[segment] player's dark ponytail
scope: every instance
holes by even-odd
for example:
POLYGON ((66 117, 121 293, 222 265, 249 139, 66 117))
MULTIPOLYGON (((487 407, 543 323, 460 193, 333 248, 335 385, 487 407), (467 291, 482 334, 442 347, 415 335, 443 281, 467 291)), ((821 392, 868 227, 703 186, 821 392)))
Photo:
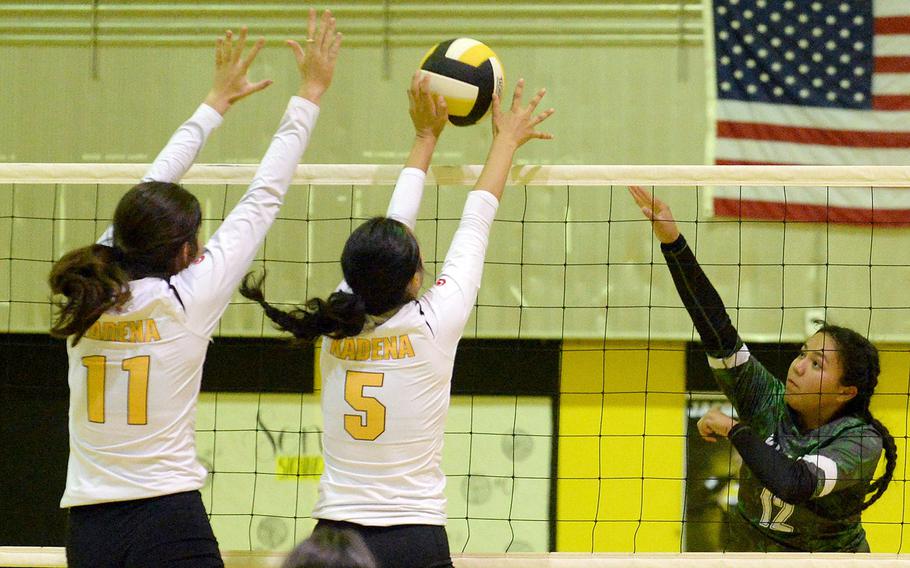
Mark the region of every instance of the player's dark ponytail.
POLYGON ((73 250, 61 257, 53 266, 48 280, 58 312, 49 333, 56 337, 72 337, 75 345, 101 315, 109 309, 121 307, 131 298, 128 281, 151 276, 167 277, 181 270, 196 254, 198 229, 201 223, 201 209, 197 198, 178 184, 151 181, 137 184, 119 200, 113 219, 113 247, 98 244, 73 250))
POLYGON ((292 333, 297 340, 309 341, 323 335, 335 338, 354 336, 360 333, 366 321, 366 311, 365 304, 357 295, 339 291, 332 294, 325 300, 317 298, 310 299, 304 306, 285 311, 275 307, 265 300, 262 289, 265 274, 257 278, 253 273, 246 275, 239 290, 241 295, 258 303, 262 306, 267 317, 272 320, 279 329, 292 333))
POLYGON ((869 424, 881 434, 886 463, 885 472, 881 477, 873 481, 868 487, 866 493, 874 493, 871 498, 860 505, 852 514, 860 513, 879 499, 887 488, 893 476, 897 461, 897 448, 893 437, 885 426, 871 414, 870 407, 871 398, 877 385, 880 372, 880 365, 878 351, 870 341, 855 331, 823 322, 818 322, 822 324, 818 331, 824 333, 833 339, 836 343, 843 372, 841 383, 846 386, 855 386, 858 394, 846 404, 843 414, 856 416, 869 424))
POLYGON ((240 294, 260 304, 269 318, 281 329, 292 333, 297 339, 307 341, 323 335, 336 339, 358 335, 363 329, 367 315, 380 315, 401 306, 412 299, 409 286, 415 274, 423 269, 419 246, 412 232, 399 221, 384 217, 375 217, 365 222, 352 233, 346 242, 341 259, 343 276, 353 292, 336 291, 326 299, 314 298, 307 301, 305 305, 285 312, 266 302, 262 288, 264 276, 258 278, 248 273, 240 289, 240 294))
POLYGON ((73 336, 74 345, 78 342, 93 323, 108 309, 123 306, 130 298, 130 292, 127 285, 129 278, 118 262, 120 251, 104 245, 96 244, 71 251, 63 256, 53 266, 49 278, 49 283, 58 312, 50 330, 51 336, 63 338, 73 336))

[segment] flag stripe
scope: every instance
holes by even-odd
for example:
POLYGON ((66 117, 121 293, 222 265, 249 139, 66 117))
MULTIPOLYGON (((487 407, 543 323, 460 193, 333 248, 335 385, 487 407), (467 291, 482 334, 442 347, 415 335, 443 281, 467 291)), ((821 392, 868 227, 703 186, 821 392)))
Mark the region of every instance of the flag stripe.
POLYGON ((815 144, 835 146, 842 145, 844 139, 849 138, 851 146, 866 148, 910 148, 910 132, 871 132, 839 130, 824 128, 817 128, 797 127, 757 123, 717 121, 717 137, 791 142, 802 144, 815 144))
POLYGON ((878 113, 871 113, 867 110, 812 108, 791 105, 725 100, 721 99, 717 103, 717 120, 723 120, 745 122, 757 122, 787 126, 817 127, 821 125, 840 130, 856 130, 886 132, 894 131, 895 125, 906 124, 910 125, 910 112, 878 113))
POLYGON ((824 205, 814 205, 718 198, 714 198, 714 213, 718 216, 796 222, 813 222, 826 221, 834 223, 855 224, 887 224, 897 226, 910 225, 910 209, 893 209, 875 210, 864 208, 831 207, 824 205))
POLYGON ((910 74, 906 73, 876 73, 873 77, 872 89, 873 95, 902 95, 910 93, 910 74))
POLYGON ((903 149, 857 148, 842 146, 830 146, 784 142, 725 138, 717 137, 716 142, 716 157, 730 160, 753 160, 758 159, 774 163, 791 163, 823 165, 907 165, 908 151, 903 149))
POLYGON ((910 195, 908 188, 874 188, 866 186, 838 187, 816 186, 795 187, 783 185, 776 186, 756 186, 752 185, 730 186, 718 186, 713 188, 713 195, 718 198, 755 201, 849 208, 904 209, 910 207, 906 202, 902 203, 901 199, 910 195))
POLYGON ((887 111, 896 110, 910 110, 910 95, 878 95, 873 97, 873 107, 877 110, 883 110, 887 111))
POLYGON ((876 17, 874 23, 874 33, 883 35, 904 34, 910 33, 910 16, 900 16, 876 17))
POLYGON ((910 15, 910 9, 907 4, 907 0, 874 0, 874 11, 877 17, 903 16, 910 15))
POLYGON ((874 69, 875 73, 905 73, 910 72, 910 56, 887 56, 883 57, 875 57, 874 62, 874 69))
POLYGON ((906 56, 910 51, 910 35, 893 35, 875 36, 873 40, 873 52, 875 57, 896 56, 906 56))

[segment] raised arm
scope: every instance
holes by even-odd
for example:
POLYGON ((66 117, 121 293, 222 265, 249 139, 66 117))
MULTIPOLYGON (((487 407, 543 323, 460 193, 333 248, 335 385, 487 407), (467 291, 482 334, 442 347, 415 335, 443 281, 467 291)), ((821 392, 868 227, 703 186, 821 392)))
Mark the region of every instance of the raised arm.
POLYGON ((669 207, 640 186, 631 186, 630 193, 646 218, 651 221, 654 234, 661 243, 661 249, 679 295, 701 339, 716 379, 724 392, 735 406, 741 419, 760 428, 759 422, 783 408, 783 385, 754 358, 740 339, 727 313, 722 300, 679 231, 669 207))
POLYGON ((447 110, 444 97, 429 93, 429 76, 421 80, 419 72, 415 72, 408 92, 409 104, 409 112, 415 131, 415 136, 411 151, 395 186, 386 215, 403 223, 413 230, 421 202, 426 174, 439 138, 448 120, 447 110))
POLYGON ((247 55, 243 56, 248 34, 247 28, 243 27, 236 42, 230 29, 216 41, 215 56, 215 71, 212 87, 202 104, 188 121, 181 125, 157 157, 142 181, 178 182, 192 165, 211 131, 220 125, 222 118, 236 102, 268 87, 273 81, 249 82, 247 72, 264 44, 264 39, 257 40, 247 55))
POLYGON ((295 55, 301 80, 298 96, 292 97, 279 127, 247 191, 206 245, 204 256, 195 264, 177 276, 189 319, 200 333, 211 334, 240 280, 248 269, 267 232, 277 215, 298 164, 307 145, 319 113, 318 103, 331 82, 341 43, 341 34, 335 32, 335 20, 327 10, 317 31, 315 11, 311 10, 309 16, 308 37, 305 48, 293 40, 287 41, 295 55))
MULTIPOLYGON (((238 42, 234 43, 232 31, 227 30, 223 38, 216 39, 215 58, 215 73, 212 87, 206 98, 190 118, 179 127, 159 154, 141 180, 143 182, 154 181, 178 183, 192 165, 210 135, 221 123, 224 115, 234 103, 269 86, 273 81, 265 80, 250 84, 246 75, 248 70, 264 43, 264 39, 259 38, 246 57, 242 56, 247 37, 247 27, 242 27, 238 42)), ((110 245, 114 239, 110 225, 96 241, 100 244, 110 245)))
POLYGON ((428 293, 427 298, 434 314, 438 317, 437 340, 444 349, 454 352, 479 290, 490 231, 513 159, 516 150, 531 139, 552 139, 550 134, 536 131, 535 127, 554 112, 552 108, 535 115, 535 110, 546 91, 540 89, 527 106, 521 106, 524 81, 520 79, 515 90, 511 107, 508 111, 501 111, 498 96, 493 98, 493 122, 494 136, 486 162, 473 191, 469 192, 459 226, 454 236, 436 285, 428 293))
POLYGON ((651 220, 654 234, 661 243, 661 248, 677 290, 701 338, 707 354, 714 359, 726 359, 734 355, 739 346, 737 331, 732 324, 722 300, 695 258, 694 254, 681 234, 668 206, 640 186, 630 186, 630 193, 644 215, 651 220))
POLYGON ((521 106, 524 87, 524 79, 518 79, 510 110, 506 113, 501 110, 499 97, 494 94, 492 106, 493 141, 486 161, 474 189, 491 193, 497 200, 501 200, 509 170, 516 150, 531 139, 553 139, 551 134, 534 130, 536 126, 553 114, 554 109, 550 108, 534 116, 536 108, 546 93, 546 89, 540 89, 526 107, 521 106))

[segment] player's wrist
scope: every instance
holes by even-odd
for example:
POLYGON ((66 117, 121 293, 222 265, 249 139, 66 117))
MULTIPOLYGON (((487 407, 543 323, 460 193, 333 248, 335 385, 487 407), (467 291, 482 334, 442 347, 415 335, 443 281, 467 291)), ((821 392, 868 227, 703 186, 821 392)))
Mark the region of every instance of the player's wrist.
POLYGON ((204 103, 211 107, 223 116, 225 115, 232 105, 229 99, 230 98, 214 89, 205 97, 204 103))

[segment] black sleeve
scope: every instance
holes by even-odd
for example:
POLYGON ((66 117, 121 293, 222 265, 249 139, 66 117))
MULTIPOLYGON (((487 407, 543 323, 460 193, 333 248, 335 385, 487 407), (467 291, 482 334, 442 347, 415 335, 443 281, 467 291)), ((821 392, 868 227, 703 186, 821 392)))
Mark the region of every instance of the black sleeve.
POLYGON ((681 234, 677 240, 669 244, 661 244, 661 249, 666 261, 678 293, 693 322, 708 355, 721 360, 735 353, 739 346, 738 334, 727 313, 721 298, 698 263, 693 252, 688 246, 684 238, 681 234))
POLYGON ((760 482, 776 496, 789 504, 797 504, 809 501, 814 495, 819 479, 806 462, 790 458, 780 451, 768 445, 746 424, 738 423, 729 431, 729 439, 736 448, 745 463, 760 482))

